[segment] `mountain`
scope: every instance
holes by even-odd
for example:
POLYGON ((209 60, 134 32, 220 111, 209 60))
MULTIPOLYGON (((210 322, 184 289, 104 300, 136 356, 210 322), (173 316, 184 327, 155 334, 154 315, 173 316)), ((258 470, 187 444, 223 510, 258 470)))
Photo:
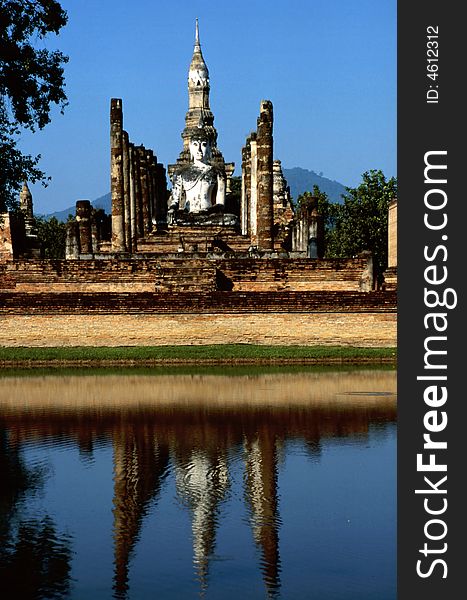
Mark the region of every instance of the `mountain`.
MULTIPOLYGON (((97 209, 103 209, 107 214, 111 214, 111 196, 110 192, 91 202, 92 206, 97 209)), ((59 211, 45 215, 40 215, 47 219, 54 217, 59 221, 66 222, 70 214, 74 216, 76 213, 76 206, 72 206, 61 211, 59 211)))
POLYGON ((342 194, 346 194, 346 189, 344 185, 336 181, 331 180, 322 176, 311 170, 304 169, 299 167, 289 169, 285 168, 282 169, 285 179, 287 180, 294 203, 295 203, 299 195, 307 191, 312 192, 314 185, 318 186, 321 192, 325 192, 332 202, 343 203, 342 194))
MULTIPOLYGON (((326 178, 311 170, 296 167, 289 169, 283 168, 283 174, 289 186, 294 203, 295 203, 299 195, 307 191, 312 191, 314 184, 318 186, 322 192, 326 193, 331 201, 342 203, 342 199, 341 195, 345 194, 346 190, 345 186, 338 182, 326 178)), ((111 199, 110 192, 91 202, 94 208, 103 209, 107 214, 111 214, 111 199)), ((49 214, 43 216, 48 219, 54 217, 59 221, 66 222, 69 214, 75 215, 75 205, 71 207, 49 214)))

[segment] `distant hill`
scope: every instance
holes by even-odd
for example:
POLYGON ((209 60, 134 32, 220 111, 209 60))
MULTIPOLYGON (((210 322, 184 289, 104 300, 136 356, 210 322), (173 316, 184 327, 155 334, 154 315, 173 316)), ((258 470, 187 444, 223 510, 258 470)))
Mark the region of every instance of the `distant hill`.
MULTIPOLYGON (((311 170, 296 167, 289 169, 283 168, 283 173, 290 188, 292 197, 295 202, 300 194, 313 190, 314 185, 318 186, 322 192, 326 193, 331 201, 342 203, 342 196, 346 191, 345 186, 338 182, 326 178, 311 170)), ((103 209, 109 215, 111 211, 111 195, 108 193, 91 202, 95 209, 103 209)), ((75 206, 70 207, 44 216, 48 218, 54 217, 63 222, 67 221, 69 214, 75 215, 75 206)))
POLYGON ((314 185, 318 186, 321 192, 325 192, 332 202, 343 203, 342 194, 346 194, 346 189, 344 185, 336 181, 331 180, 322 176, 311 170, 304 169, 299 167, 289 169, 283 168, 283 174, 288 183, 294 204, 300 195, 307 191, 312 192, 314 185))
MULTIPOLYGON (((111 196, 110 192, 106 194, 91 202, 92 206, 97 209, 103 209, 107 214, 111 214, 111 196)), ((74 216, 76 212, 75 206, 71 206, 63 210, 48 214, 43 216, 47 219, 54 217, 59 221, 66 222, 70 214, 74 216)))

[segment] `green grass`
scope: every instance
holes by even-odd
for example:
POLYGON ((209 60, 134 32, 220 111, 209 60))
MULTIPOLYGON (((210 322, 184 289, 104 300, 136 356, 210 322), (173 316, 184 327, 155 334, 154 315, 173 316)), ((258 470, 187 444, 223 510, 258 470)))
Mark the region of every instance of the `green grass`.
POLYGON ((396 359, 396 348, 372 348, 317 346, 275 346, 238 344, 235 345, 163 346, 145 347, 63 347, 43 348, 21 347, 0 347, 0 362, 29 362, 58 361, 62 362, 103 361, 133 361, 137 362, 148 361, 236 361, 249 360, 253 361, 308 360, 343 360, 347 361, 372 360, 378 361, 396 359))

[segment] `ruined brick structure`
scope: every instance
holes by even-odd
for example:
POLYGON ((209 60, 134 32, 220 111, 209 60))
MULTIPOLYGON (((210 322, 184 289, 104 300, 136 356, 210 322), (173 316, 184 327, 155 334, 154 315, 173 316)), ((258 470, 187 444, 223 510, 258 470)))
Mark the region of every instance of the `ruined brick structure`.
POLYGON ((33 210, 33 199, 26 181, 24 182, 19 197, 19 211, 11 211, 0 214, 0 262, 9 260, 13 258, 40 258, 42 254, 41 250, 41 246, 37 236, 36 225, 33 210))
POLYGON ((196 23, 195 43, 188 75, 188 109, 182 134, 183 147, 176 163, 168 166, 168 173, 174 181, 175 174, 190 169, 193 160, 190 154, 190 139, 201 134, 210 146, 210 164, 217 174, 220 184, 225 185, 228 209, 224 205, 224 201, 201 219, 197 214, 178 214, 176 220, 168 221, 168 207, 169 203, 165 170, 150 149, 132 144, 123 126, 123 108, 121 99, 112 99, 110 112, 111 180, 112 211, 110 237, 93 220, 93 212, 83 213, 82 200, 77 208, 77 219, 79 226, 68 224, 67 258, 108 258, 156 255, 160 257, 171 252, 181 252, 188 257, 192 253, 220 251, 242 255, 248 250, 255 256, 276 257, 292 252, 294 257, 322 257, 319 253, 310 251, 310 239, 319 246, 320 227, 315 227, 311 232, 310 217, 302 211, 295 214, 286 180, 283 175, 280 161, 273 157, 273 106, 269 100, 261 100, 257 129, 249 135, 242 153, 242 174, 241 201, 237 207, 229 203, 230 180, 235 168, 234 163, 226 163, 217 143, 218 137, 209 101, 210 85, 209 72, 201 50, 198 23, 196 23), (89 231, 90 225, 94 236, 89 231))
POLYGON ((67 223, 66 260, 41 260, 24 250, 14 239, 32 240, 33 230, 32 199, 25 188, 22 193, 23 234, 16 234, 14 216, 6 215, 0 228, 0 312, 6 323, 0 343, 15 344, 11 334, 26 318, 30 333, 18 334, 19 344, 41 345, 39 331, 43 331, 43 345, 100 343, 132 345, 154 343, 336 343, 359 345, 396 345, 396 311, 394 291, 372 292, 372 256, 325 260, 322 256, 323 225, 315 203, 295 211, 279 160, 274 159, 273 106, 270 100, 261 100, 256 131, 250 133, 242 150, 241 198, 237 205, 229 199, 234 163, 226 163, 217 143, 218 137, 209 101, 210 82, 196 24, 195 44, 188 77, 188 109, 182 134, 183 148, 175 164, 167 166, 173 185, 169 196, 165 169, 151 149, 132 143, 124 127, 122 99, 110 99, 110 158, 111 216, 94 209, 88 199, 76 201, 76 219, 67 223), (195 209, 194 185, 216 200, 195 209), (195 139, 206 146, 197 159, 192 146, 195 139), (174 183, 186 175, 188 186, 174 190, 174 183), (176 192, 187 195, 175 203, 176 192), (144 314, 141 322, 132 319, 144 314))
POLYGON ((393 199, 389 204, 388 217, 388 267, 384 274, 385 288, 389 290, 393 290, 397 289, 397 199, 393 199))
POLYGON ((307 203, 297 208, 295 221, 292 233, 292 246, 296 251, 303 252, 310 258, 322 258, 324 253, 323 251, 324 225, 323 220, 318 211, 317 198, 311 197, 307 203))
POLYGON ((162 164, 157 162, 157 158, 152 150, 146 148, 142 145, 136 146, 129 141, 129 135, 123 128, 123 111, 121 99, 112 99, 110 117, 111 165, 112 232, 111 245, 99 246, 99 251, 117 253, 127 253, 136 252, 138 248, 138 240, 142 238, 160 223, 164 221, 166 212, 167 190, 165 170, 162 164))

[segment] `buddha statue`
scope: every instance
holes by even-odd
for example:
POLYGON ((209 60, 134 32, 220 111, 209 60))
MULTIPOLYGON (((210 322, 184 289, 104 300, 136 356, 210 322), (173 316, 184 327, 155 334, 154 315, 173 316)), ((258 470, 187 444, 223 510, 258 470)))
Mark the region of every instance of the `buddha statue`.
POLYGON ((174 172, 172 193, 169 199, 168 214, 168 223, 175 223, 179 210, 194 216, 194 220, 198 216, 202 219, 209 212, 222 212, 225 202, 225 191, 226 183, 225 174, 217 167, 211 163, 211 146, 209 138, 201 127, 198 131, 194 131, 189 140, 189 148, 191 161, 188 165, 184 165, 174 172))

